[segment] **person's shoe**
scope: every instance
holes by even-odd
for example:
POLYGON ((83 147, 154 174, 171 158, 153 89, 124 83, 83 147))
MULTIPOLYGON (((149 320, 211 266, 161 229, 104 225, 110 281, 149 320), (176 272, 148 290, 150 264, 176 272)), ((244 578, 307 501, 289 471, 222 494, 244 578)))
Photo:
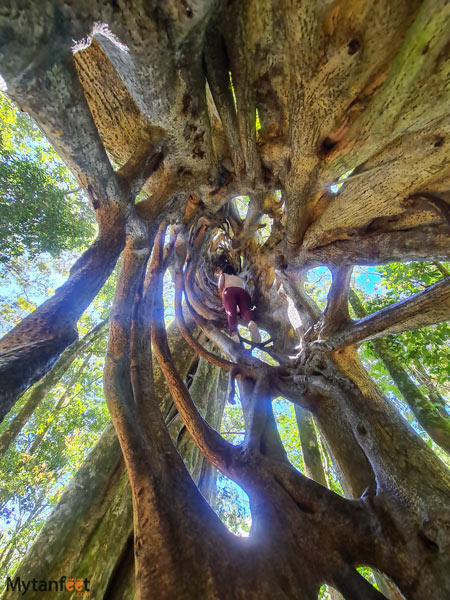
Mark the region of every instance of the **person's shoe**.
POLYGON ((240 340, 238 335, 237 333, 233 333, 231 336, 232 339, 235 343, 240 344, 240 340))
POLYGON ((261 335, 259 330, 258 327, 254 321, 250 321, 248 325, 248 328, 250 332, 252 342, 255 343, 260 344, 261 342, 261 335))

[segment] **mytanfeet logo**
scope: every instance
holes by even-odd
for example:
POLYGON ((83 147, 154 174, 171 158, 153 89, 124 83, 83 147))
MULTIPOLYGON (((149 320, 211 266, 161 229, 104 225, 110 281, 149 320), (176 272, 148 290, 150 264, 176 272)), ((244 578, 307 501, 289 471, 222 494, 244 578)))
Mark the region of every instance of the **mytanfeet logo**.
POLYGON ((23 580, 20 576, 13 578, 7 577, 6 584, 6 591, 18 592, 23 596, 31 591, 38 592, 76 592, 76 596, 82 597, 86 597, 90 596, 90 579, 84 578, 79 578, 62 576, 59 580, 39 580, 35 578, 27 580, 23 580))

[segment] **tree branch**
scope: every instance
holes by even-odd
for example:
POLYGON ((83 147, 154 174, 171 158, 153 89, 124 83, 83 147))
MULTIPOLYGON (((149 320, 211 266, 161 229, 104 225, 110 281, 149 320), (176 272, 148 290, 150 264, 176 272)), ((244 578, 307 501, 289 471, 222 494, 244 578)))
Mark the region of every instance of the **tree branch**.
POLYGON ((236 405, 235 398, 235 392, 236 378, 239 373, 239 369, 236 365, 235 367, 231 368, 229 372, 228 380, 227 393, 226 398, 227 396, 227 402, 232 405, 236 405))
POLYGON ((124 244, 124 222, 112 222, 108 235, 101 235, 87 251, 80 257, 72 268, 68 280, 56 290, 55 294, 29 315, 0 340, 0 379, 2 383, 2 389, 0 393, 0 419, 2 419, 14 403, 27 388, 48 372, 64 349, 76 340, 78 336, 76 326, 78 319, 97 294, 113 270, 124 244))
MULTIPOLYGON (((71 48, 73 23, 58 8, 48 3, 45 10, 33 16, 40 25, 31 30, 25 46, 22 37, 23 20, 17 18, 7 19, 8 13, 0 18, 1 24, 5 19, 9 34, 3 45, 15 49, 11 56, 3 46, 1 71, 7 82, 9 95, 34 117, 56 150, 76 176, 79 183, 89 194, 99 225, 99 237, 75 264, 66 283, 58 289, 54 295, 4 337, 0 344, 0 375, 4 382, 1 397, 0 419, 4 416, 20 394, 49 370, 61 352, 77 338, 76 323, 112 271, 124 244, 124 210, 131 200, 129 189, 118 181, 110 163, 89 109, 75 69, 71 48), (61 32, 54 37, 54 19, 60 20, 61 32), (16 49, 19 42, 21 50, 16 49)), ((36 10, 33 6, 28 6, 31 11, 36 10)))
POLYGON ((244 445, 248 452, 254 450, 261 453, 261 440, 265 427, 269 413, 269 409, 271 402, 270 385, 267 372, 262 372, 256 380, 249 400, 246 404, 246 433, 244 441, 244 445))
MULTIPOLYGON (((8 85, 8 95, 33 117, 39 125, 47 138, 75 176, 81 187, 87 191, 99 220, 111 219, 113 210, 121 210, 130 200, 130 194, 120 186, 106 153, 94 122, 77 75, 70 46, 72 41, 70 37, 58 48, 45 47, 53 55, 48 57, 45 69, 39 64, 16 65, 14 71, 0 67, 8 85), (109 216, 104 215, 105 208, 109 208, 109 216)), ((39 48, 44 47, 39 39, 39 48)), ((36 53, 42 60, 41 53, 36 53)))
POLYGON ((332 582, 343 595, 346 600, 379 600, 387 598, 383 594, 378 591, 353 568, 348 565, 342 565, 335 574, 332 582))
POLYGON ((230 69, 237 106, 237 122, 240 144, 245 164, 245 174, 249 181, 253 183, 260 179, 261 171, 261 162, 256 143, 256 106, 253 87, 251 83, 251 74, 246 57, 248 50, 246 46, 246 20, 238 17, 234 22, 232 38, 226 31, 226 49, 230 62, 230 69), (235 43, 236 38, 240 40, 239 44, 235 43))
POLYGON ((328 333, 339 330, 344 323, 350 321, 348 305, 348 296, 353 267, 352 265, 347 267, 335 268, 332 269, 332 283, 328 294, 327 305, 323 316, 324 326, 328 333))
POLYGON ((316 433, 314 427, 313 417, 310 412, 296 404, 294 406, 296 420, 300 439, 303 461, 307 476, 326 487, 327 487, 324 468, 323 467, 316 433))
POLYGON ((110 319, 110 333, 104 375, 104 388, 110 414, 122 445, 126 444, 130 452, 136 452, 142 445, 143 434, 142 425, 133 395, 131 363, 132 359, 131 347, 133 318, 135 313, 135 300, 140 297, 147 261, 150 253, 147 227, 135 216, 129 223, 127 243, 123 256, 122 268, 120 272, 110 319))
POLYGON ((407 230, 369 233, 365 232, 357 233, 348 239, 337 240, 325 245, 300 250, 289 258, 289 267, 307 267, 312 268, 318 266, 374 265, 398 261, 419 260, 448 260, 450 256, 450 238, 447 225, 439 224, 419 227, 407 230))
POLYGON ((31 389, 26 402, 19 412, 9 424, 7 428, 0 436, 0 457, 3 456, 41 401, 58 383, 65 373, 71 366, 74 360, 80 355, 95 341, 100 337, 106 334, 105 326, 108 320, 107 319, 102 321, 90 331, 81 339, 70 345, 62 354, 50 370, 39 383, 31 389))
POLYGON ((150 177, 163 163, 166 152, 163 141, 156 143, 149 141, 147 145, 139 146, 136 151, 124 165, 120 169, 116 175, 130 187, 131 194, 134 198, 139 194, 142 188, 150 177))
POLYGON ((296 273, 287 269, 279 269, 275 272, 282 282, 287 294, 293 299, 296 308, 299 313, 302 323, 303 328, 307 330, 315 324, 319 319, 322 313, 315 303, 306 293, 304 289, 304 277, 303 273, 296 273))
MULTIPOLYGON (((433 440, 443 448, 450 455, 450 418, 445 409, 440 410, 430 399, 426 397, 410 377, 398 358, 390 349, 385 339, 374 339, 371 344, 375 353, 384 364, 395 383, 420 424, 433 440)), ((355 291, 350 289, 349 299, 353 309, 359 318, 364 318, 368 314, 355 291)))
POLYGON ((450 277, 450 272, 444 266, 443 264, 438 261, 433 261, 433 265, 437 268, 444 277, 450 277))
POLYGON ((236 114, 232 92, 230 88, 230 81, 228 75, 229 67, 223 40, 222 39, 217 43, 219 32, 210 28, 206 37, 205 58, 207 79, 209 84, 216 108, 220 117, 234 165, 235 173, 239 173, 243 170, 244 162, 239 139, 236 114))
POLYGON ((182 304, 183 282, 183 273, 180 268, 175 271, 175 313, 179 326, 181 332, 186 341, 198 354, 212 363, 228 371, 234 367, 235 363, 226 360, 208 351, 193 337, 186 325, 183 313, 182 304))
POLYGON ((198 411, 185 385, 174 366, 170 350, 168 346, 164 322, 164 307, 162 297, 163 286, 162 251, 162 247, 158 254, 154 253, 154 258, 152 262, 152 268, 157 274, 154 285, 154 293, 153 316, 151 330, 152 342, 158 362, 164 374, 175 404, 188 430, 195 442, 206 458, 219 468, 226 471, 231 455, 235 451, 233 446, 227 442, 213 429, 209 425, 198 411))
POLYGON ((336 349, 359 343, 366 340, 401 332, 430 325, 441 322, 450 318, 450 278, 447 278, 406 299, 396 303, 349 325, 343 330, 332 335, 327 341, 327 348, 336 349))

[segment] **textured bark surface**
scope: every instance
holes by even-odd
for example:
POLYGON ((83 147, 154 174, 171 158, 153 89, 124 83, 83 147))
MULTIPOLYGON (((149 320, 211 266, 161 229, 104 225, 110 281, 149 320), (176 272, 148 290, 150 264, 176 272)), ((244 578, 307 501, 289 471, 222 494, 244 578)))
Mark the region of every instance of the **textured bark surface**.
MULTIPOLYGON (((378 390, 360 363, 355 349, 362 341, 440 322, 450 316, 449 278, 374 314, 352 322, 347 308, 352 265, 417 259, 446 260, 450 256, 448 34, 450 7, 445 0, 282 2, 267 0, 166 2, 12 1, 0 13, 0 70, 11 98, 32 115, 88 194, 99 225, 99 238, 76 264, 66 284, 1 341, 2 417, 21 393, 49 370, 65 347, 76 339, 76 324, 123 252, 113 310, 104 378, 105 395, 125 463, 132 496, 136 598, 315 600, 321 584, 328 583, 348 600, 383 598, 355 569, 366 564, 392 580, 408 600, 443 599, 450 595, 448 564, 450 534, 449 471, 378 390), (340 497, 289 465, 270 405, 279 394, 312 414, 341 476, 347 498, 340 497), (266 359, 257 358, 224 333, 225 319, 213 274, 221 259, 234 264, 248 284, 257 308, 255 318, 272 340, 258 345, 266 359), (206 461, 242 486, 250 498, 252 528, 248 540, 231 535, 210 507, 206 461), (181 355, 168 344, 163 309, 163 275, 168 270, 175 276, 177 320, 190 351, 201 357, 190 386, 176 364, 181 355), (217 432, 225 396, 224 377, 216 369, 227 372, 230 400, 237 383, 245 418, 245 439, 234 447, 217 432), (305 272, 318 264, 330 267, 333 277, 325 311, 318 310, 305 291, 305 272), (249 196, 249 213, 241 219, 234 199, 238 195, 249 196), (172 397, 161 401, 162 374, 172 397), (213 414, 207 414, 212 396, 220 401, 213 414), (193 480, 177 450, 185 452, 193 480), (195 325, 202 331, 202 339, 191 335, 195 325), (290 321, 293 309, 302 323, 290 321)), ((108 528, 109 515, 130 509, 123 499, 125 477, 116 466, 120 452, 116 441, 102 475, 86 482, 87 493, 70 518, 87 514, 92 523, 75 541, 56 537, 41 566, 49 574, 56 563, 55 551, 85 566, 104 540, 120 539, 104 567, 97 563, 100 597, 132 598, 130 527, 121 521, 108 528), (107 502, 96 493, 106 488, 107 502)), ((45 529, 60 521, 63 502, 45 529)))
MULTIPOLYGON (((134 559, 132 544, 133 524, 131 495, 125 466, 121 457, 120 447, 114 428, 109 425, 67 489, 20 566, 18 571, 23 579, 59 579, 61 573, 75 573, 92 580, 92 587, 96 598, 123 597, 135 598, 134 559), (60 537, 58 531, 65 532, 60 537), (46 549, 43 558, 43 545, 46 549)), ((183 377, 187 375, 195 358, 193 351, 185 344, 177 327, 174 323, 168 330, 169 343, 174 350, 177 369, 183 377)), ((173 402, 157 364, 154 364, 155 381, 158 386, 160 405, 167 422, 173 420, 173 402)), ((194 450, 192 441, 186 441, 181 453, 188 463, 194 450)), ((209 410, 216 414, 216 405, 219 396, 213 396, 209 410)), ((39 598, 43 593, 28 591, 29 598, 39 598)), ((2 598, 16 597, 16 592, 5 592, 2 598)), ((66 597, 76 598, 76 591, 66 597)), ((201 468, 201 464, 193 467, 201 468)))
POLYGON ((306 410, 297 405, 295 407, 295 413, 298 427, 305 470, 306 475, 325 486, 327 486, 326 479, 316 433, 314 427, 314 423, 311 414, 306 410))
POLYGON ((0 405, 0 419, 4 418, 16 400, 27 388, 44 375, 54 364, 56 360, 66 347, 74 343, 78 338, 76 323, 85 309, 91 302, 103 285, 113 269, 122 247, 121 240, 123 233, 115 227, 106 239, 99 239, 75 264, 66 283, 58 289, 54 295, 21 322, 0 340, 0 377, 1 382, 0 405))

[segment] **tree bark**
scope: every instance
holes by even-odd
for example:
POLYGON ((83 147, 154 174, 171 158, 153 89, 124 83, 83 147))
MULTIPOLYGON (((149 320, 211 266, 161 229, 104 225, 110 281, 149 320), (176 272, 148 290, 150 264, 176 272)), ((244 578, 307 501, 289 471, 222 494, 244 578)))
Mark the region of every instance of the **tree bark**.
POLYGON ((106 333, 104 329, 106 323, 103 321, 92 330, 85 335, 81 340, 76 341, 67 348, 52 368, 45 376, 40 383, 36 384, 27 396, 27 400, 18 413, 11 421, 0 436, 0 457, 4 455, 30 417, 39 404, 45 397, 58 383, 77 357, 87 350, 90 344, 106 333))
POLYGON ((413 371, 413 375, 415 375, 417 379, 428 391, 430 399, 436 406, 440 410, 441 414, 445 416, 447 414, 446 409, 447 404, 442 396, 439 391, 434 381, 433 381, 420 362, 416 362, 412 367, 413 371))
POLYGON ((450 278, 447 278, 404 300, 398 302, 349 325, 328 340, 329 347, 334 349, 359 343, 365 340, 426 326, 447 320, 450 316, 450 278))
MULTIPOLYGON (((91 579, 93 584, 102 588, 107 580, 121 551, 121 542, 124 528, 129 536, 131 523, 131 509, 130 502, 126 503, 120 492, 125 484, 120 448, 113 427, 110 424, 76 475, 20 565, 18 572, 23 579, 58 579, 64 574, 91 579), (105 541, 100 539, 98 528, 105 522, 105 531, 111 541, 106 543, 108 550, 108 556, 98 550, 105 541), (82 563, 85 555, 89 559, 82 563), (116 544, 111 543, 116 538, 116 544)), ((3 597, 10 598, 15 593, 5 591, 3 597)), ((38 598, 41 592, 31 592, 31 597, 38 598)))
MULTIPOLYGON (((66 572, 89 578, 96 598, 110 598, 109 594, 122 598, 120 591, 123 585, 124 597, 135 598, 135 589, 133 545, 129 543, 133 530, 131 494, 118 440, 113 427, 109 425, 71 483, 18 568, 22 579, 57 579, 66 572), (43 560, 43 539, 47 551, 43 560), (59 531, 65 532, 61 538, 59 531)), ((185 343, 175 323, 168 330, 169 343, 173 349, 177 368, 182 376, 186 375, 196 355, 185 343)), ((161 412, 169 416, 172 400, 156 361, 154 365, 155 381, 158 386, 161 412)), ((193 441, 183 447, 187 459, 192 453, 193 441)), ((38 598, 42 592, 29 592, 31 598, 38 598)), ((15 594, 5 592, 3 598, 8 598, 15 594)), ((220 394, 213 398, 213 404, 221 398, 220 394)), ((76 591, 67 596, 74 599, 76 591)), ((216 414, 216 408, 210 407, 216 414)))
MULTIPOLYGON (((420 258, 445 259, 450 254, 448 192, 450 127, 447 76, 449 7, 445 0, 362 3, 222 2, 107 3, 25 2, 7 5, 0 15, 0 69, 11 94, 36 120, 89 195, 99 226, 99 237, 54 296, 3 339, 4 415, 16 397, 50 368, 64 348, 76 338, 75 323, 108 276, 125 244, 112 314, 104 379, 105 393, 131 485, 137 598, 315 600, 323 582, 351 600, 383 597, 355 569, 365 564, 391 577, 409 600, 449 597, 449 472, 376 388, 358 361, 355 346, 364 340, 439 322, 450 315, 450 289, 448 279, 384 310, 352 323, 348 317, 347 294, 351 265, 420 258), (239 381, 246 428, 243 444, 235 446, 224 440, 196 406, 167 342, 163 304, 163 274, 172 265, 177 274, 177 317, 195 352, 239 381), (272 401, 279 393, 312 412, 346 483, 349 498, 343 498, 291 468, 273 417, 272 401), (175 415, 174 406, 183 421, 175 435, 186 429, 203 457, 242 487, 249 496, 253 527, 247 540, 231 536, 195 485, 173 443, 164 418, 175 415), (225 322, 213 276, 218 255, 243 268, 257 291, 257 317, 273 337, 273 344, 254 357, 221 330, 225 322), (317 314, 304 289, 289 286, 290 274, 319 265, 331 267, 333 280, 324 314, 317 314), (213 352, 194 340, 179 315, 183 288, 194 321, 219 350, 213 352), (108 23, 113 35, 102 33, 74 59, 71 41, 85 38, 94 22, 108 23), (152 369, 154 352, 173 399, 161 416, 159 408, 160 381, 152 369), (247 195, 253 204, 246 223, 233 209, 233 197, 247 195), (253 230, 262 213, 273 220, 266 242, 253 230), (286 316, 290 301, 297 302, 304 322, 296 329, 286 316), (165 229, 169 223, 172 231, 166 244, 165 229), (115 171, 107 153, 118 162, 115 171)), ((102 596, 130 595, 130 529, 125 520, 111 521, 114 506, 102 502, 123 485, 111 439, 104 474, 84 468, 76 481, 86 487, 85 496, 75 505, 76 485, 66 495, 75 523, 88 513, 105 535, 118 535, 108 563, 94 568, 102 596)), ((66 548, 86 546, 83 568, 101 544, 91 524, 69 540, 67 531, 55 541, 64 502, 46 529, 52 544, 42 567, 49 573, 66 548)), ((200 361, 196 390, 211 367, 200 361)), ((215 384, 208 380, 204 387, 214 396, 215 384)), ((29 563, 37 569, 36 549, 29 563)), ((189 458, 199 471, 195 452, 189 458)))
POLYGON ((302 452, 306 475, 307 475, 322 485, 327 486, 326 479, 314 426, 313 420, 310 414, 296 404, 295 409, 295 414, 299 433, 302 452))
MULTIPOLYGON (((389 348, 385 340, 381 339, 375 339, 371 343, 375 352, 386 367, 393 380, 419 423, 435 442, 439 445, 448 453, 450 453, 450 416, 443 414, 432 398, 427 398, 411 379, 399 360, 389 348)), ((350 302, 356 314, 359 318, 363 318, 368 315, 363 306, 356 293, 352 290, 350 294, 350 302)))
POLYGON ((0 397, 0 419, 3 419, 14 403, 27 388, 43 376, 51 368, 65 348, 77 340, 78 336, 76 326, 78 319, 97 294, 112 271, 122 248, 123 241, 122 232, 123 224, 117 223, 105 235, 100 237, 83 255, 75 264, 66 283, 56 291, 55 295, 34 311, 0 340, 0 375, 2 386, 0 397))
MULTIPOLYGON (((323 466, 317 437, 314 426, 313 418, 309 412, 295 404, 295 413, 300 440, 303 461, 306 475, 328 488, 326 475, 323 466)), ((342 595, 336 590, 328 586, 327 591, 331 600, 343 600, 342 595)))
MULTIPOLYGON (((444 530, 447 517, 445 496, 449 477, 448 471, 428 447, 399 416, 391 406, 381 397, 374 384, 360 364, 354 351, 349 351, 334 355, 339 368, 357 385, 356 397, 352 394, 349 388, 340 398, 341 410, 348 415, 356 439, 367 456, 375 474, 377 483, 377 490, 374 503, 387 501, 391 516, 397 512, 393 508, 393 490, 402 497, 415 498, 419 505, 426 499, 427 507, 411 512, 406 520, 403 513, 396 525, 401 529, 405 528, 405 535, 410 535, 410 560, 416 552, 417 559, 423 551, 423 535, 428 541, 429 546, 436 533, 430 531, 444 530), (425 470, 411 470, 409 461, 397 461, 394 456, 406 451, 409 457, 414 456, 414 464, 427 465, 425 470), (371 425, 366 419, 370 413, 371 425), (429 519, 435 524, 431 529, 429 519), (424 518, 423 509, 428 516, 424 518)), ((422 572, 414 584, 401 579, 398 572, 394 573, 386 567, 379 569, 391 577, 407 598, 419 597, 425 592, 419 590, 425 583, 422 572)), ((424 579, 442 576, 442 562, 447 551, 445 544, 439 544, 435 559, 435 565, 424 579)), ((445 583, 435 583, 438 590, 443 590, 445 583)))

